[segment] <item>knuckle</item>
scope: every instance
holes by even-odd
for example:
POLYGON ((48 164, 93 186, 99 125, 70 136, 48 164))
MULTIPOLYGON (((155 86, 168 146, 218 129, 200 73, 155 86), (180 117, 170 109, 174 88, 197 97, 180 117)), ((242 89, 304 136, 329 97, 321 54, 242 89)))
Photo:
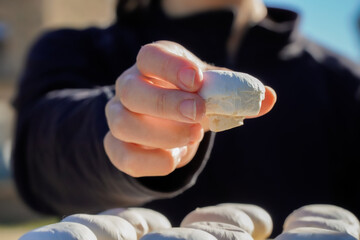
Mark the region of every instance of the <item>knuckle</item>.
POLYGON ((154 43, 150 43, 143 46, 141 48, 139 51, 136 59, 138 64, 140 63, 141 64, 144 57, 150 56, 155 53, 160 49, 158 44, 155 41, 154 43))
POLYGON ((121 141, 119 146, 119 144, 116 145, 117 150, 115 151, 113 142, 113 138, 114 138, 110 132, 108 132, 105 136, 103 141, 104 145, 105 151, 110 161, 114 167, 121 171, 122 171, 126 170, 126 166, 123 163, 127 161, 128 155, 126 148, 122 147, 121 141))
POLYGON ((115 90, 117 94, 120 90, 122 86, 124 74, 126 73, 121 74, 116 80, 115 83, 115 90))
POLYGON ((115 102, 114 104, 109 103, 106 107, 106 113, 108 126, 111 133, 114 138, 121 140, 126 140, 126 137, 128 133, 129 127, 129 114, 122 105, 115 102))
POLYGON ((127 146, 126 148, 126 143, 125 143, 121 141, 116 145, 117 151, 114 151, 114 145, 112 141, 113 137, 109 131, 105 136, 103 140, 105 151, 110 161, 114 167, 123 172, 133 177, 141 177, 141 167, 139 170, 138 162, 135 155, 133 153, 127 146))
POLYGON ((105 106, 105 114, 107 121, 108 119, 108 122, 111 117, 111 105, 112 105, 114 101, 114 97, 108 101, 105 106))
POLYGON ((110 156, 110 150, 109 152, 110 142, 110 136, 111 138, 110 134, 111 135, 110 131, 108 132, 107 133, 103 139, 103 144, 105 151, 108 156, 110 156))
POLYGON ((133 84, 135 79, 136 80, 139 76, 139 74, 138 70, 134 64, 133 66, 128 69, 121 74, 117 79, 115 84, 116 94, 117 97, 122 103, 128 100, 131 93, 135 85, 133 84))
POLYGON ((142 47, 139 52, 137 56, 137 66, 141 69, 145 70, 145 71, 151 66, 149 65, 154 66, 154 61, 158 63, 157 65, 156 63, 156 70, 152 70, 157 72, 156 73, 161 75, 162 76, 167 77, 169 71, 169 67, 171 68, 174 64, 176 57, 174 57, 174 53, 171 51, 160 42, 156 42, 148 44, 147 44, 142 47))
POLYGON ((125 104, 128 102, 131 92, 131 80, 133 77, 132 75, 128 74, 124 75, 120 81, 117 81, 117 87, 119 98, 121 103, 125 104))
POLYGON ((126 70, 116 79, 115 86, 116 91, 120 91, 118 90, 121 89, 124 83, 128 79, 127 75, 128 76, 133 74, 134 66, 126 70))
POLYGON ((126 133, 123 129, 127 129, 127 118, 125 115, 124 111, 120 111, 116 118, 114 118, 111 122, 110 130, 112 133, 117 139, 126 140, 126 133))

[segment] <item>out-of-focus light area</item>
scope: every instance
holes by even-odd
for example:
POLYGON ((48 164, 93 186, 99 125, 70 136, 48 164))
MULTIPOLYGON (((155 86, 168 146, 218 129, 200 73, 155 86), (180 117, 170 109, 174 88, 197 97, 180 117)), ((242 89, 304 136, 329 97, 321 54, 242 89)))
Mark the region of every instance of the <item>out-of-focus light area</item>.
POLYGON ((0 0, 0 239, 13 240, 18 239, 22 234, 30 229, 35 228, 37 220, 43 221, 44 216, 37 214, 30 209, 20 200, 11 177, 11 168, 10 159, 15 115, 11 103, 16 92, 17 82, 20 77, 24 62, 26 56, 30 47, 43 31, 50 29, 67 27, 74 28, 85 28, 91 26, 96 26, 105 27, 113 22, 115 15, 115 5, 117 0, 4 0, 0 0))
POLYGON ((300 27, 301 32, 307 37, 339 54, 344 55, 356 62, 360 63, 360 28, 359 24, 360 12, 360 0, 275 0, 263 0, 268 6, 284 8, 298 12, 301 16, 300 27))

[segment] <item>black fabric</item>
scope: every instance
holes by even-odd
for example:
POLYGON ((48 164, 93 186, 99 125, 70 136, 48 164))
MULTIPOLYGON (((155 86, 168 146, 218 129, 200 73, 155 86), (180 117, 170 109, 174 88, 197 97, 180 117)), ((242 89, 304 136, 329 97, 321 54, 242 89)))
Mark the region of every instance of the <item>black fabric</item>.
POLYGON ((156 3, 147 9, 118 16, 118 21, 108 29, 63 30, 47 33, 35 45, 31 51, 20 84, 15 106, 18 112, 17 132, 14 153, 14 166, 16 182, 21 194, 31 206, 42 212, 64 214, 83 211, 94 212, 117 206, 142 205, 161 211, 177 226, 185 214, 197 207, 226 202, 236 202, 257 204, 269 211, 274 221, 274 235, 279 234, 284 219, 292 210, 306 204, 317 203, 337 204, 360 216, 359 179, 356 164, 360 157, 358 149, 360 142, 360 71, 359 66, 323 48, 301 36, 298 31, 298 17, 294 12, 278 9, 269 9, 268 17, 259 24, 249 28, 234 59, 230 60, 226 53, 226 42, 231 30, 233 12, 226 10, 213 11, 177 19, 168 18, 156 3), (206 62, 251 74, 276 90, 278 99, 274 109, 268 114, 257 119, 245 120, 244 126, 216 134, 213 150, 210 155, 213 135, 207 134, 198 154, 190 164, 166 177, 133 179, 113 168, 103 151, 102 140, 107 130, 104 107, 113 90, 111 86, 123 71, 134 64, 137 53, 141 46, 157 40, 170 40, 180 43, 206 62))

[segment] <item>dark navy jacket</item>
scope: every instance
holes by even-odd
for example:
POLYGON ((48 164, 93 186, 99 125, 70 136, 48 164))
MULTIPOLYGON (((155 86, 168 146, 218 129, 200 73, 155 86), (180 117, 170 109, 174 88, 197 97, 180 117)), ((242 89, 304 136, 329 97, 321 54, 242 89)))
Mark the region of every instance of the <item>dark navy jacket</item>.
POLYGON ((203 13, 179 19, 171 19, 164 14, 158 5, 154 4, 146 11, 118 15, 117 23, 106 29, 93 28, 81 30, 64 29, 47 33, 38 40, 31 50, 21 79, 15 105, 18 114, 13 158, 15 178, 20 194, 30 206, 41 212, 62 215, 83 212, 95 213, 108 208, 141 205, 159 210, 167 216, 176 227, 185 214, 197 207, 226 202, 235 202, 256 204, 266 209, 273 216, 276 234, 280 231, 284 219, 294 208, 313 203, 331 203, 344 207, 360 216, 360 185, 359 170, 356 163, 360 160, 360 73, 359 66, 334 54, 301 36, 298 31, 298 16, 293 12, 277 9, 269 9, 268 17, 259 24, 249 28, 234 59, 230 59, 226 53, 226 42, 229 36, 234 15, 231 11, 223 10, 203 13), (244 126, 216 134, 207 133, 193 162, 165 177, 133 178, 115 169, 108 160, 103 147, 103 138, 108 130, 104 112, 104 106, 113 93, 115 80, 122 72, 134 64, 137 53, 142 45, 158 40, 168 40, 178 42, 206 62, 251 74, 276 90, 278 99, 274 109, 267 115, 256 119, 246 120, 244 126))

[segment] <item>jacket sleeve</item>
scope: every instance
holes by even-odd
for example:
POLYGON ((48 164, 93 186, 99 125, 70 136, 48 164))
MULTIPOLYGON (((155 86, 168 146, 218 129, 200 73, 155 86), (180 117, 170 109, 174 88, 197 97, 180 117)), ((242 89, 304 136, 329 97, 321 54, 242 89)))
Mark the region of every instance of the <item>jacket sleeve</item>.
POLYGON ((87 40, 82 31, 63 30, 47 34, 38 41, 31 50, 20 82, 17 96, 14 103, 17 114, 17 120, 13 156, 13 170, 16 184, 20 194, 31 207, 43 213, 66 215, 76 212, 96 212, 108 208, 141 205, 154 199, 167 198, 177 195, 195 183, 197 176, 205 166, 213 136, 207 133, 192 163, 165 177, 143 178, 133 178, 116 169, 110 162, 105 153, 103 145, 103 138, 108 130, 104 110, 106 103, 114 94, 113 86, 104 85, 98 78, 107 73, 98 66, 97 57, 87 40))

